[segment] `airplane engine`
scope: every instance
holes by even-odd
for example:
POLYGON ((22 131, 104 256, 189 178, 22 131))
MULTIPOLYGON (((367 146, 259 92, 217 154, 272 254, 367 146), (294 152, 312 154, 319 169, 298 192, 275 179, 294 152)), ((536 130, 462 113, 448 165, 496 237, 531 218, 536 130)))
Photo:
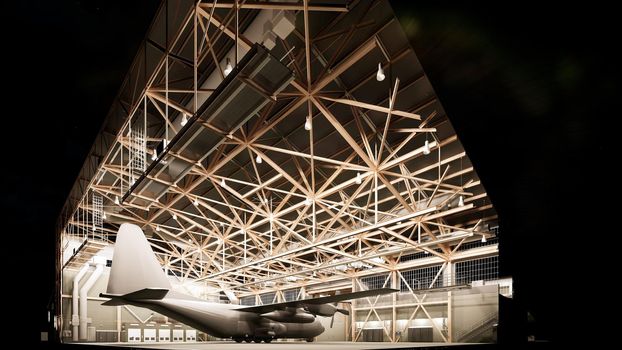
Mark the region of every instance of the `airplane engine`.
POLYGON ((315 320, 315 316, 305 311, 301 308, 297 308, 299 309, 278 310, 267 313, 261 314, 261 316, 274 321, 281 322, 306 323, 310 323, 315 320))
POLYGON ((339 309, 336 305, 332 304, 307 304, 305 308, 307 311, 315 315, 318 315, 326 317, 332 317, 330 325, 332 329, 334 321, 334 316, 336 312, 342 313, 344 315, 349 315, 349 311, 345 309, 339 309))
POLYGON ((347 315, 349 311, 337 308, 335 305, 329 304, 308 304, 305 308, 310 314, 317 315, 327 317, 333 316, 337 312, 339 312, 347 315))

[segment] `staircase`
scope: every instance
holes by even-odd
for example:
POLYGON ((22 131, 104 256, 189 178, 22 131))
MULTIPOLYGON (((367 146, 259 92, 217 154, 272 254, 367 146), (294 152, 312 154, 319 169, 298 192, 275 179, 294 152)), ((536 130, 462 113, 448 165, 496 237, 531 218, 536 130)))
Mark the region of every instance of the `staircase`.
POLYGON ((479 341, 484 333, 490 330, 494 324, 498 323, 498 312, 495 311, 488 314, 481 318, 478 322, 474 323, 471 327, 461 330, 456 334, 454 342, 460 342, 465 343, 474 341, 479 341))

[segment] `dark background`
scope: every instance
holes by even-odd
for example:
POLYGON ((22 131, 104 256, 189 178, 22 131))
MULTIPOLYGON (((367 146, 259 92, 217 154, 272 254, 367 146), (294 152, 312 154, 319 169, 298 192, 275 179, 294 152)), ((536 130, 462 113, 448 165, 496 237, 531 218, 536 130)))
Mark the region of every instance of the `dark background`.
MULTIPOLYGON (((515 5, 500 2, 484 7, 399 1, 391 2, 501 218, 501 273, 515 277, 515 299, 534 316, 537 339, 574 340, 571 323, 581 315, 578 304, 595 277, 578 271, 579 260, 606 249, 606 231, 601 233, 603 199, 614 185, 603 179, 614 121, 618 119, 619 73, 614 64, 620 61, 615 49, 614 12, 598 6, 592 9, 565 7, 546 9, 536 3, 515 5)), ((2 168, 2 211, 8 226, 2 234, 10 239, 4 248, 8 272, 21 275, 24 294, 26 308, 15 315, 30 332, 28 339, 38 340, 38 332, 46 327, 46 309, 54 289, 54 234, 56 218, 158 6, 160 1, 85 0, 81 1, 25 1, 3 11, 5 71, 5 87, 11 91, 4 104, 2 149, 6 166, 2 168)), ((16 292, 12 285, 6 291, 16 292)))

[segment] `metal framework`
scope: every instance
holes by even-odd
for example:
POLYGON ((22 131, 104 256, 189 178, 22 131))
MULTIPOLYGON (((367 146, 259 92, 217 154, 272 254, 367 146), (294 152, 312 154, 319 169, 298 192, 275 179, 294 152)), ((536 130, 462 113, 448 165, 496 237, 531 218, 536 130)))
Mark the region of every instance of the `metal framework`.
MULTIPOLYGON (((325 290, 345 281, 350 289, 367 288, 360 278, 380 274, 387 278, 379 284, 400 288, 413 294, 416 309, 425 312, 425 295, 414 293, 413 277, 404 271, 420 265, 436 265, 435 275, 423 280, 432 288, 446 266, 469 255, 459 249, 463 243, 492 237, 487 225, 498 217, 387 1, 355 1, 330 5, 309 2, 219 1, 164 1, 68 201, 59 223, 60 239, 69 239, 79 231, 84 236, 114 241, 118 224, 129 221, 143 227, 163 265, 181 281, 201 281, 244 297, 254 295, 260 302, 259 293, 275 292, 274 301, 325 290), (186 175, 173 184, 161 173, 149 173, 146 179, 167 187, 158 197, 147 191, 135 191, 122 200, 129 187, 151 162, 184 157, 183 152, 171 152, 158 160, 157 144, 167 144, 225 78, 226 63, 236 64, 255 41, 266 44, 266 25, 278 15, 280 10, 295 15, 295 29, 284 39, 277 36, 271 52, 296 73, 293 82, 240 128, 228 131, 206 122, 204 126, 223 138, 215 151, 195 162, 186 175), (382 67, 387 79, 377 81, 378 66, 382 67), (102 197, 104 211, 89 200, 102 197), (425 253, 426 259, 410 260, 405 257, 425 253), (87 232, 97 226, 97 236, 87 232)), ((497 245, 480 248, 479 255, 492 255, 497 245)), ((399 341, 396 332, 384 328, 390 340, 399 341)), ((369 313, 380 318, 371 299, 369 313)), ((360 337, 352 326, 352 339, 360 337)))

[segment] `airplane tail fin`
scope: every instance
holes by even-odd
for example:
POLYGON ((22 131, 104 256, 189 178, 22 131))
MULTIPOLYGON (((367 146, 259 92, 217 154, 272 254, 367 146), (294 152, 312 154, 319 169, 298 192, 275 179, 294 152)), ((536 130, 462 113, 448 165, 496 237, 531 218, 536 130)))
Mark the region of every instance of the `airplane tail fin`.
POLYGON ((112 298, 109 302, 113 303, 120 302, 119 298, 128 299, 162 299, 172 288, 155 255, 141 229, 137 225, 125 223, 121 225, 118 232, 114 250, 112 266, 107 288, 107 292, 101 295, 112 298))

